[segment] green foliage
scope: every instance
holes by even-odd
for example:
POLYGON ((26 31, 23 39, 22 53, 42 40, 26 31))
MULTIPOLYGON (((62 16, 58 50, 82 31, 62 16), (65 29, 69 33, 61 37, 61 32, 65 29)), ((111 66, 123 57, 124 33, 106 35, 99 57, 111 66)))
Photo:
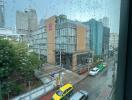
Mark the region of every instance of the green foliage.
POLYGON ((93 59, 93 63, 94 61, 93 66, 95 66, 101 63, 103 61, 99 61, 103 58, 102 57, 98 55, 99 56, 95 55, 93 59))
POLYGON ((0 77, 1 81, 3 78, 7 78, 8 77, 10 72, 13 70, 15 63, 15 58, 14 60, 15 54, 14 50, 13 52, 13 48, 12 44, 9 43, 9 41, 0 39, 0 77))
POLYGON ((34 74, 34 70, 37 69, 40 64, 42 64, 42 63, 39 59, 38 55, 33 52, 27 52, 29 51, 27 45, 23 43, 19 43, 7 40, 1 39, 0 40, 0 80, 2 83, 2 94, 7 96, 8 92, 12 92, 14 94, 18 94, 23 90, 22 86, 18 83, 17 84, 17 80, 19 80, 23 79, 24 80, 22 81, 27 83, 32 80, 34 74))

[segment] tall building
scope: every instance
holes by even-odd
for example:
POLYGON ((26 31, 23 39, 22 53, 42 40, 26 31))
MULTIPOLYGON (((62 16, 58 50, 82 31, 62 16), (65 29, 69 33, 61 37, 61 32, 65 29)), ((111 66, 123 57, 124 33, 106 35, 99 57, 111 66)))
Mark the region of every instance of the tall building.
POLYGON ((38 30, 38 21, 37 17, 36 10, 32 9, 26 9, 23 11, 17 11, 16 14, 16 29, 18 34, 25 34, 28 36, 24 37, 23 36, 23 41, 28 42, 29 33, 33 32, 38 30))
POLYGON ((97 21, 94 19, 93 19, 89 20, 90 21, 83 23, 86 25, 90 32, 89 33, 89 38, 90 36, 89 42, 90 48, 94 53, 94 55, 103 56, 103 55, 107 55, 109 49, 108 44, 109 46, 109 33, 110 29, 108 27, 104 26, 102 22, 97 21))
POLYGON ((107 58, 109 53, 109 47, 110 33, 110 28, 106 27, 104 27, 103 40, 103 52, 104 58, 107 58))
POLYGON ((110 38, 109 45, 109 49, 112 50, 118 48, 119 35, 118 33, 110 33, 110 38))
POLYGON ((108 17, 104 17, 98 21, 102 22, 104 26, 109 27, 109 18, 108 17))
POLYGON ((89 34, 90 40, 89 38, 90 44, 90 48, 94 53, 96 55, 102 55, 103 41, 102 42, 103 38, 103 24, 102 23, 95 20, 96 19, 93 19, 89 20, 90 21, 84 23, 89 29, 90 33, 89 34))
POLYGON ((3 28, 5 25, 4 12, 5 14, 4 9, 4 0, 0 0, 0 28, 3 28))
POLYGON ((88 38, 88 34, 87 36, 88 31, 86 27, 82 23, 73 21, 66 18, 68 17, 64 15, 59 15, 61 16, 53 16, 46 20, 46 24, 48 37, 48 62, 54 64, 60 65, 60 62, 62 66, 68 69, 76 70, 80 65, 84 65, 88 64, 89 58, 91 57, 91 53, 89 53, 89 48, 87 40, 88 38), (61 62, 60 61, 61 58, 61 62))

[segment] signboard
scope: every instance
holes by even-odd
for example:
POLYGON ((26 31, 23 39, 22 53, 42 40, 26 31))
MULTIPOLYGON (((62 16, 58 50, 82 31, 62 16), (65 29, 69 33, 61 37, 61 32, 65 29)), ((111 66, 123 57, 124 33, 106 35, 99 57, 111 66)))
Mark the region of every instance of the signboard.
POLYGON ((50 73, 50 76, 54 78, 56 77, 54 76, 56 76, 60 73, 58 71, 54 71, 50 73))
POLYGON ((52 28, 52 24, 51 22, 48 26, 49 31, 51 31, 53 27, 52 28))

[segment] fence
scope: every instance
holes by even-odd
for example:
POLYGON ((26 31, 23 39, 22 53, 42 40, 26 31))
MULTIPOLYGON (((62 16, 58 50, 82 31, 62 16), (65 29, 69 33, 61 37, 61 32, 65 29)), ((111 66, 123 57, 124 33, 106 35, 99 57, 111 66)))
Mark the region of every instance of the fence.
POLYGON ((49 82, 42 86, 40 86, 40 87, 33 90, 22 95, 16 97, 10 100, 32 100, 36 99, 41 96, 52 90, 56 87, 55 82, 55 80, 53 80, 49 82))

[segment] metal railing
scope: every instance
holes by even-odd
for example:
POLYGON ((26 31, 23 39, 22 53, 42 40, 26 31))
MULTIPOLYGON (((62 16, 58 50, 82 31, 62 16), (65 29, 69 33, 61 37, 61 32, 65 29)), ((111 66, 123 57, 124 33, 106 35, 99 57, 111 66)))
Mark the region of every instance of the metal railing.
POLYGON ((16 97, 10 100, 34 100, 47 93, 55 88, 56 86, 54 82, 55 82, 55 80, 51 80, 51 81, 35 89, 31 91, 16 97))

